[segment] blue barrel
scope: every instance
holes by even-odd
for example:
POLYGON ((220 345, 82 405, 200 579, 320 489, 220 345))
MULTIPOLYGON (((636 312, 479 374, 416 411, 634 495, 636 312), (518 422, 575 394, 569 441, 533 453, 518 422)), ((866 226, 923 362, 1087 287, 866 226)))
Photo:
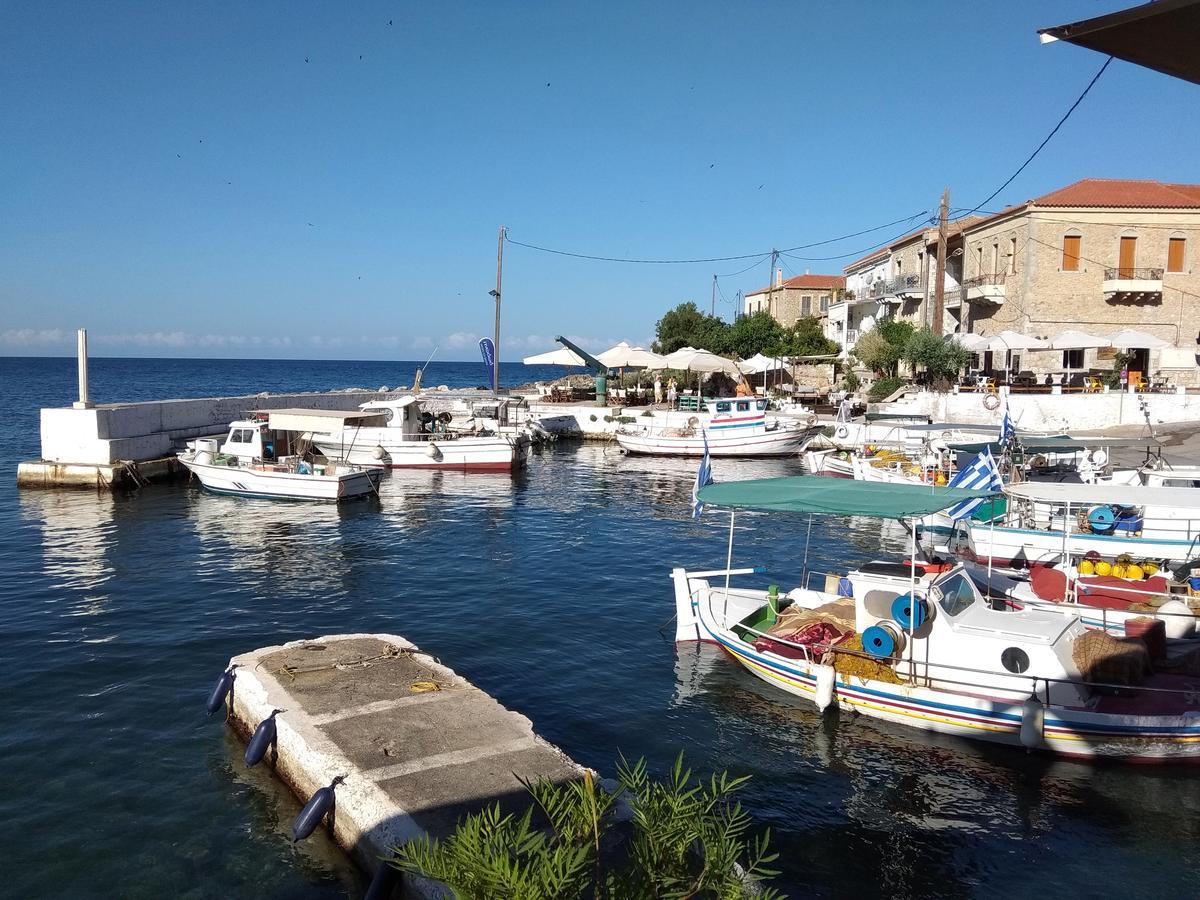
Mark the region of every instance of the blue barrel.
POLYGON ((1089 510, 1087 516, 1088 523, 1094 533, 1105 534, 1111 532, 1115 526, 1116 516, 1110 506, 1096 506, 1089 510))
POLYGON ((927 618, 927 608, 925 602, 922 598, 914 597, 910 592, 897 597, 893 602, 891 608, 892 619, 905 631, 919 629, 925 622, 927 618))
POLYGON ((896 644, 895 637, 889 629, 879 625, 874 625, 863 631, 862 638, 863 648, 871 656, 882 659, 892 657, 896 650, 896 644))
POLYGON ((1188 577, 1188 583, 1191 590, 1200 592, 1200 577, 1188 577))

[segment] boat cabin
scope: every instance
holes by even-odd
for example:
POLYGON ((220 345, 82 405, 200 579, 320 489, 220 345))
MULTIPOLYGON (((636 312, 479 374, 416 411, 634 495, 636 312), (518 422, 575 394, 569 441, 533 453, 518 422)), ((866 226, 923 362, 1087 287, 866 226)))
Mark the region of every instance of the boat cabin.
MULTIPOLYGON (((252 413, 251 417, 231 422, 227 436, 215 452, 225 457, 236 459, 241 464, 260 462, 272 462, 294 456, 301 456, 311 450, 311 438, 313 433, 352 427, 383 425, 383 420, 378 414, 330 410, 289 410, 285 409, 252 413)), ((212 447, 198 448, 212 451, 212 447)))

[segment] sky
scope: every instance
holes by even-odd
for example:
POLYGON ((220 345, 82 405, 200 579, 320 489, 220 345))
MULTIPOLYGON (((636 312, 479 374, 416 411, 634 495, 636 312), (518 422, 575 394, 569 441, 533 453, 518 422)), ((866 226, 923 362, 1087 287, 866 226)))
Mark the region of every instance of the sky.
MULTIPOLYGON (((76 327, 87 327, 94 356, 387 359, 477 359, 476 341, 493 330, 497 229, 506 225, 501 356, 507 360, 553 348, 560 333, 595 351, 621 340, 646 344, 663 312, 688 299, 707 309, 718 274, 717 313, 732 317, 736 293, 768 284, 768 263, 755 258, 681 265, 602 262, 538 252, 513 242, 612 258, 689 259, 763 254, 893 223, 890 227, 783 257, 784 273, 839 272, 846 262, 920 224, 949 186, 952 207, 972 208, 1003 183, 1046 135, 1105 60, 1066 43, 1040 45, 1035 30, 1113 11, 1131 0, 1028 0, 983 4, 952 2, 609 3, 7 2, 0 2, 0 355, 70 355, 76 327)), ((1199 87, 1116 60, 1040 156, 990 206, 995 209, 1090 176, 1198 182, 1194 149, 1200 142, 1199 87)))

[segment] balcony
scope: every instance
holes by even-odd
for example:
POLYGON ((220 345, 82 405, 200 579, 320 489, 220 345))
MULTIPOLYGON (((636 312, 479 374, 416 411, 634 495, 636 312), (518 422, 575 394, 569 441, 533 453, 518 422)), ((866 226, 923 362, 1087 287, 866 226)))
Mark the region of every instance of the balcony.
POLYGON ((879 300, 886 302, 900 302, 908 300, 920 299, 924 292, 924 285, 920 274, 910 274, 887 280, 880 279, 871 285, 864 293, 866 299, 879 300))
POLYGON ((1117 267, 1105 269, 1102 290, 1106 299, 1121 302, 1146 303, 1161 301, 1163 286, 1163 268, 1153 268, 1117 267))
POLYGON ((951 309, 956 309, 962 306, 964 300, 965 288, 961 287, 946 289, 943 296, 944 308, 948 310, 951 309))
POLYGON ((1006 273, 992 273, 977 276, 965 280, 962 286, 965 291, 965 298, 967 302, 982 302, 1000 305, 1004 302, 1006 295, 1006 273))

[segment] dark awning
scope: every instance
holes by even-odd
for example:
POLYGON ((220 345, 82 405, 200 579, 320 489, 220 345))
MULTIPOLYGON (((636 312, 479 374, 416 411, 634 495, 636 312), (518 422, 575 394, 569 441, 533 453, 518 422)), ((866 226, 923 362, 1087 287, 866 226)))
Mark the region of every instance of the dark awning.
POLYGON ((1196 51, 1200 42, 1200 0, 1158 0, 1126 10, 1078 22, 1039 30, 1039 34, 1062 40, 1195 83, 1200 84, 1200 54, 1196 51))

